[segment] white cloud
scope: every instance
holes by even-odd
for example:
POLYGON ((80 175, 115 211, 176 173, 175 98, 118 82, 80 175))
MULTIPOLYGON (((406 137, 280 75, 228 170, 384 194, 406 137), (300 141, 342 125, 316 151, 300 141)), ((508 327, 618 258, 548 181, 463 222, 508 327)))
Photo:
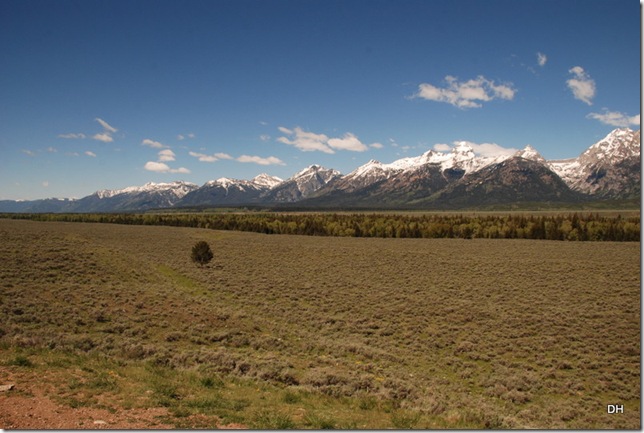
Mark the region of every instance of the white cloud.
POLYGON ((55 148, 51 146, 46 149, 46 150, 51 153, 55 153, 59 151, 55 148))
POLYGON ((84 154, 91 157, 95 157, 97 156, 94 152, 90 151, 86 151, 85 153, 84 151, 84 154))
POLYGON ((287 165, 283 161, 276 157, 272 156, 265 158, 257 156, 242 155, 236 159, 238 162, 247 163, 253 163, 261 165, 287 165))
POLYGON ((376 142, 369 145, 369 147, 370 147, 378 149, 382 149, 384 146, 383 144, 376 142))
POLYGON ((162 173, 180 173, 189 174, 191 171, 186 168, 182 167, 175 169, 170 168, 166 163, 160 162, 149 161, 144 165, 144 169, 150 171, 162 173))
POLYGON ((85 139, 86 137, 86 135, 82 133, 70 133, 68 134, 59 134, 58 136, 59 138, 68 139, 85 139))
POLYGON ((547 61, 547 56, 544 54, 540 52, 538 52, 537 55, 537 61, 539 66, 541 67, 545 66, 545 65, 547 61))
POLYGON ((428 83, 423 83, 419 85, 419 90, 412 98, 420 98, 433 101, 448 103, 461 109, 470 108, 479 108, 482 106, 481 102, 486 102, 496 99, 512 100, 516 92, 511 83, 498 85, 482 76, 463 82, 459 82, 456 77, 448 76, 444 77, 447 84, 446 88, 440 88, 428 83))
POLYGON ((49 181, 43 181, 42 184, 42 186, 46 188, 49 187, 49 181))
POLYGON ((212 155, 208 155, 191 151, 190 150, 189 155, 197 158, 201 162, 215 162, 223 159, 230 160, 234 158, 228 154, 224 153, 216 153, 212 155))
POLYGON ((144 168, 145 170, 157 172, 167 172, 171 169, 170 168, 167 164, 159 162, 149 161, 145 164, 144 168))
POLYGON ((165 150, 162 150, 158 153, 159 161, 167 162, 171 161, 175 161, 175 154, 172 150, 168 149, 163 149, 165 150))
POLYGON ((96 121, 103 127, 106 132, 110 133, 114 133, 118 131, 117 129, 111 126, 105 121, 99 118, 95 118, 96 121))
POLYGON ((271 136, 267 134, 261 134, 259 137, 261 141, 266 141, 270 140, 271 136))
POLYGON ((148 146, 154 148, 167 148, 170 147, 166 145, 157 141, 156 141, 149 139, 144 139, 141 144, 142 145, 148 146))
POLYGON ((346 133, 342 138, 332 138, 328 140, 328 144, 331 148, 341 150, 347 150, 351 151, 362 152, 368 150, 368 146, 361 142, 354 134, 350 133, 346 133))
POLYGON ((189 155, 198 158, 199 161, 204 162, 215 162, 219 160, 219 158, 218 158, 213 155, 208 155, 191 151, 190 150, 189 155))
POLYGON ((471 146, 473 149, 474 153, 480 156, 487 156, 494 157, 504 155, 512 155, 516 153, 519 149, 511 148, 505 148, 495 143, 485 143, 479 144, 467 141, 463 142, 455 142, 454 144, 460 143, 464 143, 471 146))
POLYGON ((104 133, 95 134, 92 138, 95 140, 101 141, 106 143, 113 142, 113 140, 112 136, 108 133, 104 132, 104 133))
POLYGON ((434 150, 442 152, 450 151, 451 150, 451 146, 448 144, 438 143, 440 144, 435 144, 433 147, 434 150))
POLYGON ((495 143, 483 143, 479 144, 472 142, 463 140, 453 141, 451 145, 441 143, 433 145, 433 149, 437 151, 444 152, 451 151, 454 146, 468 146, 472 148, 474 153, 479 156, 490 157, 495 157, 505 155, 511 156, 518 151, 518 149, 512 148, 505 148, 495 143))
POLYGON ((295 127, 293 130, 283 127, 279 127, 280 132, 292 137, 284 136, 277 138, 279 142, 293 146, 303 151, 319 151, 330 154, 335 153, 335 150, 344 150, 358 152, 366 151, 370 147, 381 148, 383 144, 377 143, 373 143, 368 145, 361 142, 354 133, 346 132, 342 138, 331 138, 324 134, 319 134, 305 131, 299 127, 295 127))
POLYGON ((587 115, 587 118, 598 120, 602 123, 613 126, 618 127, 627 127, 633 125, 640 125, 640 114, 633 116, 629 116, 623 113, 619 112, 612 112, 605 109, 603 113, 591 113, 587 115))
POLYGON ((31 157, 35 157, 36 155, 36 153, 30 150, 28 150, 24 149, 20 151, 31 157))
POLYGON ((177 139, 180 141, 184 140, 187 138, 193 139, 195 138, 195 134, 193 133, 189 133, 185 135, 181 134, 179 134, 177 135, 177 139))
POLYGON ((574 78, 567 80, 567 84, 576 99, 580 100, 588 105, 592 105, 592 99, 595 95, 596 88, 594 80, 590 78, 589 74, 586 73, 583 68, 579 66, 575 66, 568 71, 574 75, 574 78))
POLYGON ((283 127, 279 127, 278 129, 285 134, 295 136, 291 139, 286 137, 279 137, 277 140, 282 143, 294 146, 303 151, 319 151, 331 154, 336 153, 327 144, 329 137, 324 134, 318 134, 302 130, 300 127, 295 127, 293 131, 283 127))

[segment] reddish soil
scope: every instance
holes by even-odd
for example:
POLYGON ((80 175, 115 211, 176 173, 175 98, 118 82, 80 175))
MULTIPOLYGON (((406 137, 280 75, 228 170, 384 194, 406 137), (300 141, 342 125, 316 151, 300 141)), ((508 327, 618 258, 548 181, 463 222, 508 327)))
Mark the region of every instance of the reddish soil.
MULTIPOLYGON (((46 395, 44 387, 34 381, 33 377, 9 372, 0 367, 1 385, 14 384, 13 389, 6 391, 0 391, 0 429, 26 429, 30 430, 45 429, 175 429, 175 425, 167 424, 169 414, 167 408, 146 408, 126 409, 111 411, 104 409, 85 407, 74 408, 57 403, 46 395)), ((189 425, 196 428, 207 428, 215 423, 218 428, 246 428, 239 424, 217 425, 214 418, 201 415, 195 415, 187 418, 182 418, 182 424, 189 425)))

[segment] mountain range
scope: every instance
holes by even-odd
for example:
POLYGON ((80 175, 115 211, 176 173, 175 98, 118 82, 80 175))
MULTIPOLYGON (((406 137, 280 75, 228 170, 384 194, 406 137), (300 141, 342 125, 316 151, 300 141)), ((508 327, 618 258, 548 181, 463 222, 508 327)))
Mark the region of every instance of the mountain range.
POLYGON ((104 212, 143 211, 151 209, 255 205, 321 208, 394 208, 451 209, 524 203, 577 203, 598 200, 632 200, 640 198, 641 190, 640 132, 620 127, 575 158, 547 161, 530 145, 514 154, 493 157, 477 156, 469 145, 461 142, 449 152, 428 151, 419 156, 400 159, 388 164, 372 160, 345 175, 335 170, 313 164, 285 180, 263 173, 250 180, 222 178, 210 181, 201 186, 189 182, 153 183, 116 190, 102 190, 80 199, 49 199, 29 201, 0 201, 0 212, 104 212))

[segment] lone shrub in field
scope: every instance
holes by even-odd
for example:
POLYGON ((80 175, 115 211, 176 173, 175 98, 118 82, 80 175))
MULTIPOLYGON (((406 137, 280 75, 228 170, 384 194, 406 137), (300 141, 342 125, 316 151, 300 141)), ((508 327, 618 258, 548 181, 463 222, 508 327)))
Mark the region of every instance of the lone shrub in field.
POLYGON ((198 241, 193 247, 191 256, 192 260, 202 266, 210 262, 213 258, 213 254, 208 243, 204 241, 198 241))

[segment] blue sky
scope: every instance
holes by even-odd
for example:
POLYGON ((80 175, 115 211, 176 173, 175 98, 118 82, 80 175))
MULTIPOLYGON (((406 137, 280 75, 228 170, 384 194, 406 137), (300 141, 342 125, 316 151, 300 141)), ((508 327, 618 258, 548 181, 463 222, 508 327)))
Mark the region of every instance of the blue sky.
POLYGON ((114 189, 151 182, 190 181, 199 184, 221 177, 249 179, 262 172, 286 178, 314 162, 346 173, 374 158, 387 163, 402 157, 419 155, 430 149, 448 149, 457 141, 470 141, 478 152, 501 152, 533 145, 547 159, 574 157, 619 125, 640 129, 640 3, 635 0, 479 0, 367 1, 355 0, 113 1, 109 0, 55 1, 4 0, 0 7, 0 199, 30 199, 50 197, 82 197, 100 189, 114 189))

